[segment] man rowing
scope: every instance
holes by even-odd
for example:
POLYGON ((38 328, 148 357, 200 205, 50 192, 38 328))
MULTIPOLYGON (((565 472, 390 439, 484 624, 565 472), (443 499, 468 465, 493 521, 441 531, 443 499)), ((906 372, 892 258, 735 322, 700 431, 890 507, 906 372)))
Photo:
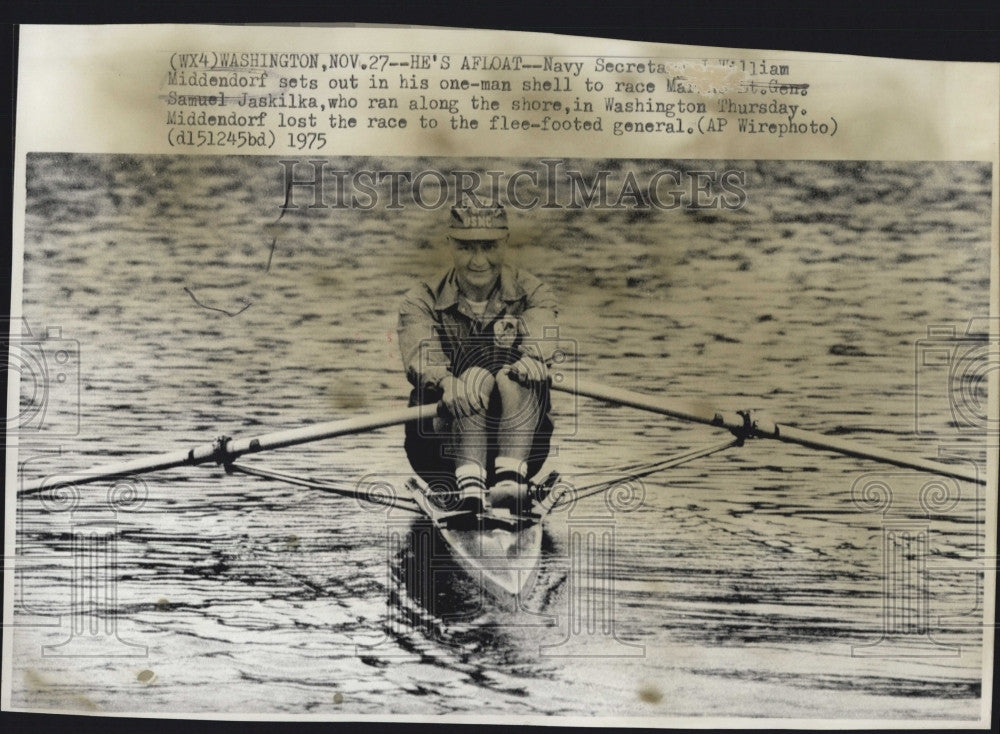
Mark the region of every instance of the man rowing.
POLYGON ((491 512, 495 506, 520 516, 530 508, 529 480, 538 472, 547 457, 552 429, 549 413, 548 367, 557 343, 545 337, 545 328, 556 326, 557 306, 551 290, 534 276, 505 263, 509 230, 503 205, 480 206, 467 202, 452 208, 447 240, 454 267, 435 279, 420 283, 406 294, 399 314, 399 343, 408 380, 413 386, 409 405, 438 403, 437 415, 406 426, 405 451, 414 470, 452 509, 470 513, 491 512))

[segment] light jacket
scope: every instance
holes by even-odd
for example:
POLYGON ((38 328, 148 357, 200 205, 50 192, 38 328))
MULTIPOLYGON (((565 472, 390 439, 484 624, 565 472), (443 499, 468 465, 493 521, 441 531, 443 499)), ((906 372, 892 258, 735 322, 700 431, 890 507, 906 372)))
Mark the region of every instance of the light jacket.
POLYGON ((557 346, 556 322, 558 310, 552 290, 532 274, 504 265, 481 318, 476 316, 460 289, 454 269, 433 281, 420 283, 405 295, 400 311, 398 325, 398 339, 407 378, 418 391, 437 390, 442 380, 449 374, 457 376, 474 363, 482 366, 513 361, 522 353, 549 363, 557 346), (516 323, 516 338, 512 344, 498 343, 497 334, 512 322, 516 323))

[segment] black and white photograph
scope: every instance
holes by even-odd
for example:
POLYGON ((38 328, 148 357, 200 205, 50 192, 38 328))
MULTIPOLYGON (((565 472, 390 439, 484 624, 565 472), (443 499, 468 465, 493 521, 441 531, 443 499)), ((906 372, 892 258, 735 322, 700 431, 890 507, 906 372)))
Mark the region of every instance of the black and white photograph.
POLYGON ((988 455, 998 429, 988 410, 998 359, 991 297, 995 172, 988 161, 617 157, 595 146, 589 157, 338 155, 335 149, 279 155, 26 152, 20 306, 10 324, 9 369, 20 381, 6 424, 18 440, 14 551, 5 634, 9 705, 20 711, 240 718, 300 717, 648 726, 779 719, 811 726, 971 725, 989 715, 996 497, 988 501, 988 455))

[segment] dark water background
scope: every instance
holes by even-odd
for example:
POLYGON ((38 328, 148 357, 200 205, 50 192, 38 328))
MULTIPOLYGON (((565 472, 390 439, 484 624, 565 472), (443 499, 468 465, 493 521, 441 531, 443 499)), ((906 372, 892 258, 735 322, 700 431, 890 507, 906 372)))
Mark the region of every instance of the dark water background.
MULTIPOLYGON (((926 510, 917 497, 931 477, 778 443, 758 441, 647 479, 620 506, 597 496, 549 519, 539 580, 520 610, 488 600, 433 547, 434 535, 408 517, 326 494, 204 467, 150 474, 137 484, 143 500, 114 514, 104 504, 107 486, 81 489, 76 507, 25 499, 19 506, 20 626, 13 629, 13 703, 19 707, 129 711, 315 714, 511 714, 893 718, 974 718, 979 711, 982 656, 976 590, 983 582, 984 501, 970 484, 945 482, 946 499, 926 510), (118 637, 149 648, 145 657, 114 657, 106 646, 86 657, 43 656, 39 650, 69 637, 72 528, 111 521, 116 529, 118 637), (869 648, 892 622, 883 610, 883 528, 894 522, 923 527, 928 545, 905 562, 927 574, 906 579, 907 599, 926 591, 929 629, 910 626, 899 647, 869 648), (573 574, 571 534, 588 526, 613 535, 614 559, 601 555, 592 575, 573 574), (580 599, 612 598, 614 635, 572 633, 580 599), (869 473, 892 489, 889 510, 852 499, 851 485, 869 473)), ((397 302, 413 280, 448 266, 440 242, 444 211, 298 209, 277 220, 283 196, 281 169, 273 158, 29 156, 23 312, 36 336, 53 325, 78 349, 79 391, 71 378, 21 438, 26 479, 194 445, 223 433, 242 436, 400 406, 407 394, 394 338, 397 302)), ((960 163, 566 161, 589 175, 601 165, 645 179, 657 168, 746 171, 747 206, 737 211, 537 210, 512 216, 512 259, 554 285, 562 304, 559 335, 575 347, 577 375, 619 386, 735 408, 757 408, 794 425, 933 458, 943 444, 978 460, 983 434, 948 426, 948 370, 918 366, 928 325, 955 324, 988 314, 990 168, 960 163), (922 386, 926 434, 914 435, 914 383, 922 386)), ((573 477, 722 440, 716 431, 559 394, 555 465, 573 477)), ((401 488, 408 474, 398 428, 280 451, 246 461, 351 484, 379 476, 401 488)), ((340 169, 539 168, 533 161, 339 159, 340 169)), ((974 369, 968 394, 986 400, 974 369)))

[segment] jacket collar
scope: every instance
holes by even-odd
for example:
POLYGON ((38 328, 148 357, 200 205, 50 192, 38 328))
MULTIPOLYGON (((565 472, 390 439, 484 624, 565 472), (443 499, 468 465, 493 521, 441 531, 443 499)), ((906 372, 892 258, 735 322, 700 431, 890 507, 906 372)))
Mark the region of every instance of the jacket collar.
MULTIPOLYGON (((524 297, 526 292, 515 276, 514 269, 507 265, 502 265, 500 272, 498 282, 491 293, 488 300, 491 305, 498 299, 505 303, 513 303, 524 297)), ((445 275, 440 284, 434 306, 435 310, 445 310, 458 304, 460 293, 456 274, 454 268, 445 275)), ((493 310, 488 307, 487 312, 493 310)))

